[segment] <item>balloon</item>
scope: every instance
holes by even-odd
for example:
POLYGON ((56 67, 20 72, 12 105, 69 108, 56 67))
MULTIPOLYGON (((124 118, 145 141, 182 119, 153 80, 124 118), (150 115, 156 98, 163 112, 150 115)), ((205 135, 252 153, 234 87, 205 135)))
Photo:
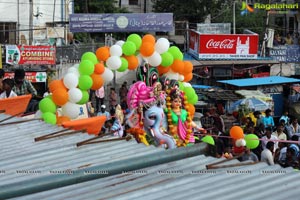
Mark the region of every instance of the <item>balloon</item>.
POLYGON ((182 61, 178 59, 174 59, 173 64, 169 67, 171 67, 172 71, 178 73, 183 74, 184 69, 184 65, 183 61, 182 61))
POLYGON ((105 67, 103 63, 101 62, 97 63, 94 67, 94 73, 99 74, 103 74, 105 69, 105 67))
POLYGON ((161 38, 157 40, 155 46, 155 50, 160 54, 164 53, 165 52, 169 49, 170 45, 169 41, 167 41, 169 40, 165 38, 161 38))
POLYGON ((193 105, 195 105, 198 101, 198 95, 197 94, 193 94, 195 95, 186 101, 189 101, 187 102, 193 105))
POLYGON ((128 62, 125 58, 121 57, 121 61, 122 63, 120 68, 116 70, 119 72, 123 72, 127 70, 128 68, 128 62))
POLYGON ((62 106, 62 111, 63 115, 64 115, 70 118, 70 119, 74 119, 78 117, 80 112, 79 106, 77 104, 69 102, 66 103, 66 104, 62 106))
POLYGON ((81 61, 88 60, 92 62, 94 64, 98 63, 98 60, 96 55, 92 52, 86 52, 82 55, 81 60, 81 61))
POLYGON ((82 96, 82 93, 80 89, 76 88, 71 88, 68 92, 69 98, 69 102, 76 103, 81 100, 82 96))
POLYGON ((69 89, 76 87, 77 87, 78 83, 78 77, 73 73, 68 73, 64 76, 63 81, 63 82, 66 88, 67 87, 69 89))
POLYGON ((51 113, 55 113, 56 111, 56 106, 52 99, 50 98, 43 98, 39 103, 39 110, 43 113, 49 112, 51 113))
POLYGON ((208 136, 208 135, 204 137, 200 140, 202 141, 209 144, 214 145, 215 145, 215 142, 212 136, 208 136))
POLYGON ((78 69, 81 76, 82 75, 91 75, 94 71, 94 64, 89 60, 84 60, 82 61, 81 61, 78 69))
POLYGON ((96 50, 96 55, 98 60, 102 61, 106 61, 110 56, 109 47, 105 46, 103 47, 101 47, 96 50))
POLYGON ((247 146, 246 145, 246 141, 245 140, 241 138, 241 139, 236 140, 235 145, 237 147, 247 146))
POLYGON ((114 45, 110 47, 110 55, 113 56, 119 56, 119 58, 122 54, 122 50, 121 46, 117 45, 114 45))
POLYGON ((74 73, 78 78, 80 76, 79 71, 79 64, 78 67, 73 66, 69 68, 68 67, 67 73, 74 73))
POLYGON ((119 45, 121 48, 125 42, 122 40, 120 40, 116 42, 116 45, 119 45))
POLYGON ((157 69, 159 73, 159 75, 162 75, 168 72, 170 68, 171 67, 164 67, 160 65, 156 67, 158 68, 157 69))
POLYGON ((143 65, 144 61, 144 60, 141 54, 139 54, 136 56, 138 60, 138 65, 143 65))
POLYGON ((127 37, 127 41, 130 41, 134 43, 136 47, 136 50, 139 50, 141 45, 142 41, 141 37, 137 34, 131 34, 127 37))
POLYGON ((122 46, 122 48, 123 54, 128 55, 126 56, 133 55, 136 51, 136 47, 134 43, 130 41, 126 41, 122 46))
POLYGON ((138 58, 134 55, 130 55, 132 56, 122 56, 127 60, 128 64, 128 69, 131 70, 135 70, 138 66, 139 65, 138 58))
POLYGON ((151 56, 155 51, 154 46, 154 45, 149 42, 143 42, 140 48, 140 52, 142 56, 147 57, 151 56))
POLYGON ((122 62, 119 56, 112 56, 108 58, 106 62, 107 67, 113 70, 115 70, 119 68, 120 68, 120 67, 122 63, 122 62))
POLYGON ((82 105, 88 102, 89 100, 89 93, 85 90, 81 90, 82 94, 82 97, 80 101, 76 103, 82 105))
POLYGON ((81 90, 87 90, 91 88, 93 84, 93 81, 91 77, 87 75, 82 75, 79 77, 79 81, 78 86, 81 90))
POLYGON ((183 75, 179 75, 179 81, 184 81, 184 76, 183 75))
POLYGON ((186 82, 189 82, 191 79, 192 81, 193 75, 194 74, 190 73, 184 76, 184 80, 182 81, 186 82))
POLYGON ((155 66, 155 67, 161 64, 162 59, 159 53, 155 52, 154 51, 153 55, 150 55, 152 56, 145 58, 149 61, 148 62, 151 66, 155 66))
POLYGON ((52 124, 54 124, 52 125, 56 124, 56 115, 54 113, 48 112, 46 112, 42 114, 42 117, 45 122, 45 123, 52 124))
POLYGON ((183 83, 179 81, 178 80, 179 85, 179 89, 182 91, 184 91, 184 87, 185 88, 183 83))
POLYGON ((260 142, 258 136, 254 134, 247 134, 244 139, 245 139, 246 143, 246 147, 250 149, 254 149, 258 147, 260 142))
POLYGON ((188 108, 186 108, 190 115, 191 117, 192 115, 192 119, 193 118, 195 111, 195 106, 192 104, 188 104, 188 108))
POLYGON ((161 61, 161 66, 168 67, 168 66, 172 65, 172 64, 174 60, 172 54, 168 53, 170 52, 166 52, 162 54, 161 53, 162 63, 161 61))
POLYGON ((105 83, 108 83, 112 81, 114 76, 113 72, 108 68, 105 68, 105 70, 103 74, 101 75, 104 80, 105 83))
POLYGON ((244 138, 244 134, 243 129, 239 126, 233 126, 232 128, 231 126, 230 132, 230 136, 234 139, 239 139, 244 138))
POLYGON ((184 65, 184 69, 183 74, 185 74, 192 73, 193 69, 193 64, 189 61, 183 61, 184 65))
POLYGON ((60 126, 61 124, 62 126, 62 123, 72 120, 67 116, 58 116, 56 120, 57 120, 56 124, 60 126))
POLYGON ((183 55, 179 48, 175 46, 173 46, 169 48, 168 51, 168 52, 172 54, 174 59, 184 60, 183 59, 183 55))
POLYGON ((54 91, 52 94, 52 99, 55 104, 59 106, 61 106, 67 103, 69 98, 69 96, 67 90, 60 88, 59 88, 55 90, 54 91))
POLYGON ((184 90, 183 90, 188 99, 192 99, 193 98, 195 94, 195 90, 191 87, 185 87, 184 90))
POLYGON ((155 45, 155 40, 156 40, 154 36, 150 34, 147 34, 143 36, 142 39, 142 43, 146 42, 150 42, 151 44, 155 45))
POLYGON ((104 80, 101 75, 95 74, 95 73, 91 75, 91 77, 93 81, 93 83, 91 87, 92 90, 97 90, 101 87, 103 86, 104 82, 104 80))
POLYGON ((174 73, 170 68, 169 71, 163 75, 165 76, 171 80, 178 80, 179 78, 179 77, 178 73, 174 73))
POLYGON ((49 90, 52 94, 54 90, 58 88, 62 88, 67 89, 65 86, 65 85, 62 79, 60 80, 52 80, 49 85, 49 90))

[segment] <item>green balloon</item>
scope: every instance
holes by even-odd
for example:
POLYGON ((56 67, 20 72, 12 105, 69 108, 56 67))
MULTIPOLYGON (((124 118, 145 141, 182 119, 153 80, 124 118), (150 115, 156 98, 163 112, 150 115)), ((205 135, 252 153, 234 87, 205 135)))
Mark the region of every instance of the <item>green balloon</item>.
POLYGON ((83 54, 81 58, 81 61, 87 60, 91 61, 94 65, 98 63, 98 60, 96 56, 93 52, 87 52, 83 54))
POLYGON ((254 134, 247 134, 244 138, 246 142, 246 147, 250 149, 254 149, 258 147, 260 142, 258 136, 254 134))
POLYGON ((129 41, 126 41, 122 46, 123 55, 124 54, 128 56, 133 55, 136 51, 136 46, 133 42, 129 41))
POLYGON ((91 75, 94 71, 94 63, 93 65, 92 61, 88 60, 84 60, 80 62, 78 70, 79 70, 80 75, 91 75))
POLYGON ((198 101, 198 96, 196 93, 191 99, 187 99, 188 103, 193 104, 191 105, 195 105, 198 101))
POLYGON ((167 67, 171 65, 173 62, 174 61, 173 56, 171 53, 167 52, 166 52, 162 54, 161 53, 162 63, 161 61, 161 66, 167 67))
POLYGON ((39 103, 39 110, 43 113, 48 113, 46 112, 52 113, 56 113, 56 105, 53 101, 52 98, 52 94, 51 97, 48 97, 49 96, 51 96, 49 94, 46 98, 43 98, 39 103))
POLYGON ((57 121, 56 116, 54 113, 48 112, 46 112, 42 114, 42 117, 45 122, 49 124, 56 124, 57 121))
POLYGON ((208 135, 204 137, 200 140, 202 141, 209 144, 214 145, 215 145, 215 142, 212 136, 208 136, 208 135))
POLYGON ((81 75, 79 78, 79 80, 78 85, 81 90, 87 90, 91 88, 93 84, 93 81, 91 77, 87 75, 81 75))
POLYGON ((182 82, 180 81, 178 81, 179 87, 180 90, 183 91, 184 91, 184 87, 185 88, 182 82))
POLYGON ((169 54, 170 52, 173 56, 174 61, 176 59, 183 60, 183 55, 179 48, 175 46, 173 46, 169 48, 168 50, 169 54))
POLYGON ((123 72, 127 70, 128 68, 128 62, 125 58, 121 57, 121 63, 122 61, 121 67, 116 70, 119 72, 123 72))
POLYGON ((130 41, 134 43, 136 47, 136 50, 139 50, 142 43, 142 41, 141 37, 137 34, 131 34, 127 37, 127 41, 130 41))
POLYGON ((185 87, 184 90, 185 94, 187 97, 187 99, 192 99, 193 98, 195 94, 195 90, 191 87, 185 87))
POLYGON ((82 97, 80 101, 76 103, 82 105, 88 102, 89 100, 89 95, 88 91, 84 90, 81 90, 82 94, 82 97))

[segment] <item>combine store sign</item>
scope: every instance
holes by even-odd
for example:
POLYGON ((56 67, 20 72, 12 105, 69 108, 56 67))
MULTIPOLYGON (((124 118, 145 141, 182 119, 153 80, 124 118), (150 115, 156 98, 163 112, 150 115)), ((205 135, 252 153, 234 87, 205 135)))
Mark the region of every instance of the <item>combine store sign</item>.
POLYGON ((200 59, 257 59, 258 45, 258 34, 201 34, 195 31, 191 31, 190 33, 189 52, 195 56, 200 59))
POLYGON ((19 65, 26 64, 55 64, 56 62, 56 51, 55 47, 51 46, 28 46, 6 45, 6 63, 11 64, 21 64, 19 65))

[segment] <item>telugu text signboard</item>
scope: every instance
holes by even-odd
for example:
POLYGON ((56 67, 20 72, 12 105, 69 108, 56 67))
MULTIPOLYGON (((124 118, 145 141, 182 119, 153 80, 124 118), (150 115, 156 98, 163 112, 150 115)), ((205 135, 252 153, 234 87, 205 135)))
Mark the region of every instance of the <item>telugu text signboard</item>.
POLYGON ((258 39, 259 39, 257 34, 201 34, 195 31, 191 31, 190 43, 190 52, 196 51, 198 55, 196 56, 200 59, 257 59, 258 45, 258 39), (196 32, 197 36, 194 36, 196 32), (199 49, 195 49, 196 46, 199 49))
POLYGON ((70 32, 150 32, 164 32, 173 31, 173 13, 135 13, 133 14, 129 13, 125 13, 111 14, 108 13, 104 14, 70 14, 70 32))
MULTIPOLYGON (((25 72, 25 79, 33 83, 42 82, 46 82, 47 80, 47 73, 45 72, 25 72)), ((14 77, 14 72, 6 72, 4 76, 4 78, 8 78, 13 79, 14 77)))
POLYGON ((36 46, 10 45, 6 45, 6 63, 13 65, 14 64, 24 65, 25 64, 56 64, 56 48, 52 46, 36 46))

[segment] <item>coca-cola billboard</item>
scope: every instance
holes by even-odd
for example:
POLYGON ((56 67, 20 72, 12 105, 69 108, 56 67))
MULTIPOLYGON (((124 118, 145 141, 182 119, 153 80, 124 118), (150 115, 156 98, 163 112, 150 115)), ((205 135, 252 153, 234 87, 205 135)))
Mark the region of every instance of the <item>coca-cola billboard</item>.
POLYGON ((190 44, 189 43, 190 51, 200 59, 256 59, 258 50, 258 34, 201 34, 195 31, 191 31, 190 44), (196 40, 196 33, 198 38, 196 40), (199 45, 197 44, 199 41, 199 45))

